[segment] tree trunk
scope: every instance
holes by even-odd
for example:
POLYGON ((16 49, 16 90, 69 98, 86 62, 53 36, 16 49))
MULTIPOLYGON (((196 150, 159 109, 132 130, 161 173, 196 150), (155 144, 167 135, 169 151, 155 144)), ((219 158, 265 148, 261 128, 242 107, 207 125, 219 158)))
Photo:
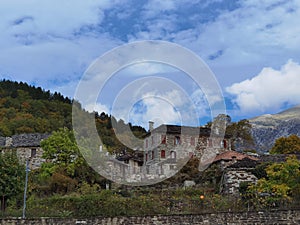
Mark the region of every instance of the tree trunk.
POLYGON ((5 212, 6 206, 6 199, 4 195, 2 195, 1 202, 1 211, 4 212, 5 212))

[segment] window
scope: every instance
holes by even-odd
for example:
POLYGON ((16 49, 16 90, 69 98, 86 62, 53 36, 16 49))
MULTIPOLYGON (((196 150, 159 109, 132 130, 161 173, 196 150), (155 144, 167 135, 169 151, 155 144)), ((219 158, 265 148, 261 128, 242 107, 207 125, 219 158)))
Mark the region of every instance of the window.
POLYGON ((165 152, 165 150, 161 150, 161 158, 165 158, 166 157, 165 152))
POLYGON ((168 167, 172 170, 175 170, 176 168, 176 166, 175 165, 171 165, 168 167))
POLYGON ((170 155, 172 159, 176 159, 176 152, 172 151, 171 151, 170 155))
POLYGON ((34 148, 32 149, 31 150, 31 156, 32 158, 36 156, 36 149, 34 148))
POLYGON ((146 139, 145 148, 148 148, 148 139, 146 139))
POLYGON ((181 141, 180 143, 180 136, 175 136, 174 143, 176 145, 180 145, 181 141))
POLYGON ((166 135, 161 135, 161 142, 162 144, 166 144, 166 135))
POLYGON ((223 146, 226 150, 227 147, 227 143, 226 140, 223 140, 223 146))
POLYGON ((145 161, 149 160, 148 159, 148 153, 146 153, 145 157, 145 161))
POLYGON ((152 155, 151 153, 152 156, 152 159, 154 159, 154 151, 152 151, 152 155))

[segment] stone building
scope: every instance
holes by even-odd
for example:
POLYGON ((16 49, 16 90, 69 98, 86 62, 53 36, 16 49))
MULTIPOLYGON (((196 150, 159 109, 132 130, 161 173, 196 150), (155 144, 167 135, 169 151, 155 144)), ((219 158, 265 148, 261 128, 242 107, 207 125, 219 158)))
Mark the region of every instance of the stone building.
POLYGON ((258 158, 244 153, 240 153, 235 151, 227 151, 216 156, 215 161, 214 159, 213 164, 217 164, 223 172, 220 185, 220 192, 227 194, 235 194, 233 195, 239 194, 239 188, 241 183, 246 182, 252 183, 256 183, 257 178, 252 172, 255 167, 259 162, 258 158))
POLYGON ((143 157, 143 153, 139 151, 137 151, 131 154, 127 153, 117 157, 108 158, 107 163, 107 167, 105 167, 109 170, 105 172, 108 174, 107 178, 109 178, 114 181, 118 181, 120 183, 130 183, 141 182, 142 177, 143 157))
POLYGON ((161 125, 153 130, 153 123, 150 121, 149 131, 144 140, 144 171, 146 175, 160 177, 169 177, 178 171, 191 157, 196 156, 200 158, 203 155, 204 151, 210 151, 220 153, 231 149, 231 142, 229 137, 211 140, 210 136, 211 128, 203 127, 195 127, 172 125, 161 125))
POLYGON ((41 141, 49 137, 49 134, 31 133, 27 134, 22 134, 14 135, 11 137, 0 137, 0 143, 1 151, 5 152, 6 151, 11 151, 12 149, 16 149, 17 155, 21 162, 25 162, 28 158, 29 162, 30 169, 35 169, 40 167, 41 163, 45 161, 42 157, 43 151, 40 145, 41 141))

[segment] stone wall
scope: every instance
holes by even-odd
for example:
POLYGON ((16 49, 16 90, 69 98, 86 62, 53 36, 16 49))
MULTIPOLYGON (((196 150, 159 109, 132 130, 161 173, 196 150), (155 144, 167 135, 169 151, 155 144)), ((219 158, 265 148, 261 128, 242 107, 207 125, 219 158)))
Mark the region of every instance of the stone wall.
POLYGON ((17 155, 19 159, 21 162, 25 162, 27 158, 28 160, 29 158, 29 165, 30 169, 35 169, 40 168, 41 164, 46 161, 42 157, 43 153, 43 149, 40 147, 18 147, 17 150, 17 155))
POLYGON ((257 177, 251 173, 251 171, 247 168, 242 168, 238 169, 230 168, 231 169, 226 169, 223 175, 223 186, 224 190, 220 190, 226 194, 239 194, 239 188, 241 183, 243 182, 256 183, 257 181, 257 177))
POLYGON ((63 219, 47 218, 23 220, 21 219, 4 219, 0 220, 1 225, 65 225, 71 225, 75 224, 80 225, 98 225, 102 224, 113 225, 189 225, 242 225, 250 225, 279 224, 300 225, 300 210, 288 210, 286 211, 258 212, 252 212, 230 213, 231 212, 213 214, 183 215, 157 216, 129 217, 100 218, 82 219, 63 219))
POLYGON ((20 134, 14 135, 11 137, 1 137, 0 135, 0 147, 3 152, 9 152, 13 150, 14 149, 16 149, 19 160, 23 163, 25 163, 26 159, 30 159, 29 164, 30 169, 38 169, 45 160, 42 157, 43 151, 40 145, 41 141, 48 138, 50 134, 34 133, 30 133, 28 134, 20 134))

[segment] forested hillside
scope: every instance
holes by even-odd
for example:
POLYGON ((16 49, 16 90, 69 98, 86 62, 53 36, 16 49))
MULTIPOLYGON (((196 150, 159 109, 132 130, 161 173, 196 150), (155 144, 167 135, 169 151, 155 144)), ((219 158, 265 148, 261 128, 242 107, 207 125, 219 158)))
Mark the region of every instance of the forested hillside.
POLYGON ((0 83, 0 136, 10 136, 15 134, 24 133, 40 132, 41 133, 50 132, 61 127, 66 127, 71 128, 71 100, 62 96, 61 94, 56 92, 53 94, 38 87, 31 86, 26 83, 20 82, 21 83, 3 80, 0 83))
MULTIPOLYGON (((15 134, 26 133, 50 133, 59 129, 60 128, 72 129, 72 104, 73 100, 63 96, 59 92, 52 93, 39 87, 32 86, 22 82, 15 82, 7 80, 2 80, 0 83, 0 136, 11 136, 15 134)), ((117 121, 114 117, 100 112, 95 114, 95 119, 98 131, 104 143, 111 152, 117 153, 124 150, 126 147, 119 142, 115 136, 111 121, 114 120, 117 125, 121 127, 127 125, 121 120, 117 121)), ((129 124, 132 131, 138 138, 145 134, 145 129, 139 126, 133 126, 129 124)))

